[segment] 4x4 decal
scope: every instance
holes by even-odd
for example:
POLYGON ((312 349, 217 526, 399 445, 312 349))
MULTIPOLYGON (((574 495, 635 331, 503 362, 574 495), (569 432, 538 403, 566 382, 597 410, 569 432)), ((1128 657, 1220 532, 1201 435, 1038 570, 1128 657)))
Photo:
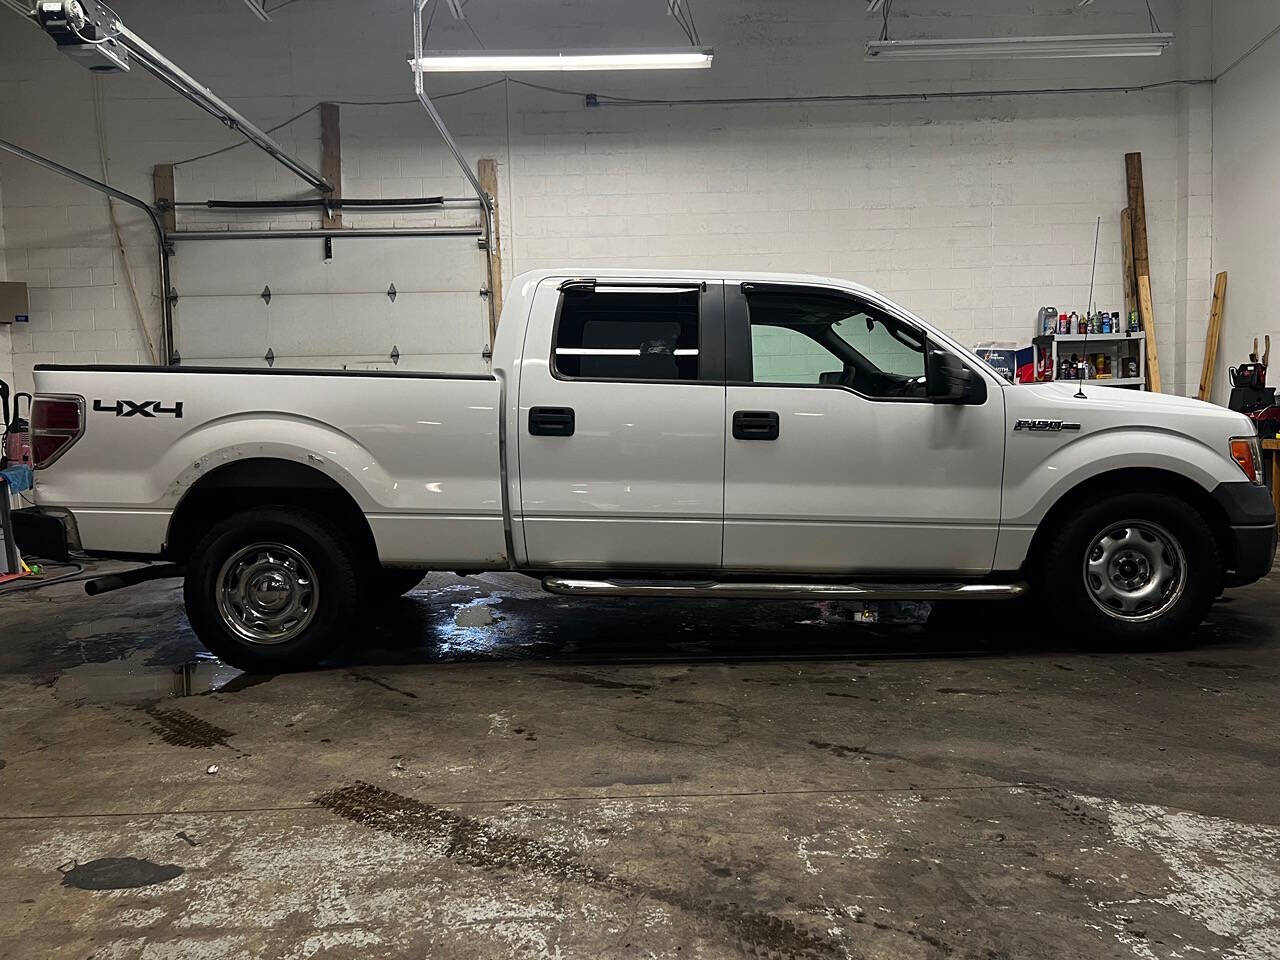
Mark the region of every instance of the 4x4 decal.
POLYGON ((111 412, 117 417, 130 417, 139 416, 147 418, 154 418, 158 416, 171 416, 179 419, 183 417, 183 402, 176 402, 169 406, 165 406, 161 401, 153 400, 139 402, 130 400, 118 400, 111 403, 95 399, 93 403, 93 411, 98 412, 111 412))

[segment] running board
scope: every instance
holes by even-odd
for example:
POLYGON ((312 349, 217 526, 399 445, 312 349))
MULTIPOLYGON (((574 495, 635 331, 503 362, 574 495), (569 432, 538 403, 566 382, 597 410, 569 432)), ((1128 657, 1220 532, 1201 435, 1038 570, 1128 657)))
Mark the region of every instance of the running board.
POLYGON ((964 583, 785 583, 653 580, 635 579, 590 579, 547 577, 542 580, 542 587, 550 593, 570 596, 645 597, 800 600, 907 601, 999 600, 1015 599, 1025 594, 1029 587, 1024 583, 994 584, 964 583))

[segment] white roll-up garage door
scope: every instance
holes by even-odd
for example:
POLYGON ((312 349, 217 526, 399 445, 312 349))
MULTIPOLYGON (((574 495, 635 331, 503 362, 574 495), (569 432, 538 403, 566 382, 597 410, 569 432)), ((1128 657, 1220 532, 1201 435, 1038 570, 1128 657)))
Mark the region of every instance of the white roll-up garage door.
POLYGON ((487 299, 480 295, 486 274, 484 253, 472 235, 431 237, 333 238, 331 259, 326 260, 323 238, 185 240, 177 244, 172 262, 173 284, 178 296, 174 313, 174 342, 183 365, 267 366, 267 354, 281 367, 374 368, 486 373, 488 366, 482 354, 488 341, 487 299))

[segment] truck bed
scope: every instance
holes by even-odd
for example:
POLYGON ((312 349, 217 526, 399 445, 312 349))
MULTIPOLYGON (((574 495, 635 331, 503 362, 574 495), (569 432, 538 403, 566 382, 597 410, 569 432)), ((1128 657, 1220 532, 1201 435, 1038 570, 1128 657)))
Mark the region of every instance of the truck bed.
POLYGON ((506 558, 499 436, 502 385, 491 375, 395 371, 56 365, 39 365, 34 369, 37 393, 84 397, 84 434, 61 458, 39 473, 38 501, 72 509, 84 549, 105 553, 160 554, 174 509, 193 486, 215 484, 214 473, 236 461, 241 471, 258 467, 269 477, 271 462, 295 464, 323 475, 347 493, 367 517, 383 563, 503 566, 506 558))

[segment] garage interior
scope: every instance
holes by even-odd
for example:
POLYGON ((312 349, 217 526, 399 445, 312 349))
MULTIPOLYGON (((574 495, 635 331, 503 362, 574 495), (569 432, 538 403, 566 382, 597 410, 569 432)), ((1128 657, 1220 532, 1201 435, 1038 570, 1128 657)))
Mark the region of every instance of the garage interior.
MULTIPOLYGON (((1085 633, 1060 635, 1020 601, 925 624, 915 608, 843 602, 593 599, 553 596, 517 573, 431 574, 406 596, 364 613, 349 648, 320 669, 275 675, 243 673, 207 653, 182 612, 182 581, 164 578, 90 598, 84 582, 139 566, 81 556, 47 562, 28 549, 26 569, 0 588, 0 958, 353 957, 1272 958, 1280 954, 1280 726, 1271 708, 1280 671, 1280 597, 1271 578, 1223 594, 1200 629, 1156 650, 1107 649, 1085 633)), ((0 12, 0 370, 15 438, 37 364, 136 364, 488 373, 506 284, 535 268, 737 269, 839 276, 875 288, 965 345, 993 351, 1014 378, 1096 380, 1091 389, 1153 391, 1234 406, 1232 379, 1268 362, 1277 258, 1280 13, 1263 0, 811 0, 524 0, 218 0, 194 5, 118 0, 115 11, 139 41, 126 72, 89 70, 122 36, 67 55, 29 16, 29 0, 2 0, 0 12), (428 51, 712 50, 709 68, 694 70, 423 73, 425 96, 414 93, 415 40, 428 51), (1023 45, 938 59, 870 55, 877 41, 1132 36, 1142 55, 1032 56, 1023 45)))

